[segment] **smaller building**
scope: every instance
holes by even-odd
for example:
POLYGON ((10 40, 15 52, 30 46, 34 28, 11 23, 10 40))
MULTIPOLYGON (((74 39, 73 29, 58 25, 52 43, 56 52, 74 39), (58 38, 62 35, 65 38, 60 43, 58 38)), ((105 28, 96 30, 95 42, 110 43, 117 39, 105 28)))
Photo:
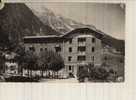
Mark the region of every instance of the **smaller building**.
POLYGON ((15 58, 16 54, 12 52, 7 52, 9 53, 5 53, 5 67, 4 71, 5 69, 4 73, 7 74, 19 74, 18 69, 18 64, 15 60, 15 58))
POLYGON ((124 76, 124 55, 120 52, 113 48, 108 46, 105 46, 103 49, 103 57, 102 61, 103 59, 103 63, 106 67, 107 65, 108 70, 112 70, 111 71, 116 73, 117 76, 124 76))

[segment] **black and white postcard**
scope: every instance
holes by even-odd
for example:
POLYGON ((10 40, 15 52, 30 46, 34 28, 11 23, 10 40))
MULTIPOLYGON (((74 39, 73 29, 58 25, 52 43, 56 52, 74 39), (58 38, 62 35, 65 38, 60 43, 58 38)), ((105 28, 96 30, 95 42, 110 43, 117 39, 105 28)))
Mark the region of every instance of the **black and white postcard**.
POLYGON ((135 55, 135 26, 134 22, 136 17, 134 10, 136 3, 134 0, 60 0, 53 0, 55 1, 43 0, 0 0, 0 71, 0 100, 135 100, 133 97, 136 92, 135 85, 135 55))
POLYGON ((4 82, 55 82, 63 83, 64 82, 72 83, 89 82, 125 82, 124 71, 125 47, 125 4, 122 3, 118 4, 93 3, 67 2, 40 2, 38 3, 30 2, 27 3, 6 3, 1 7, 0 14, 0 29, 1 33, 0 44, 0 57, 1 61, 0 70, 0 80, 4 82))

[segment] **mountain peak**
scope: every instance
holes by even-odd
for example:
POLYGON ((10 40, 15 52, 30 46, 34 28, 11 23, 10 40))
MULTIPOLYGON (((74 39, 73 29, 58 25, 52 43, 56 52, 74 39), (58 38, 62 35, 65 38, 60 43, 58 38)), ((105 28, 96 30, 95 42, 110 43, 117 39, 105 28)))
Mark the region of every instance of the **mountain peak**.
POLYGON ((58 32, 59 32, 63 34, 64 34, 73 30, 77 28, 86 28, 86 27, 90 28, 94 30, 96 30, 96 27, 93 25, 86 25, 79 22, 77 22, 71 19, 63 17, 62 15, 55 14, 53 11, 43 6, 41 6, 37 9, 34 7, 30 5, 27 6, 31 8, 29 9, 32 9, 33 13, 40 18, 40 19, 45 25, 49 25, 50 26, 55 30, 58 32))

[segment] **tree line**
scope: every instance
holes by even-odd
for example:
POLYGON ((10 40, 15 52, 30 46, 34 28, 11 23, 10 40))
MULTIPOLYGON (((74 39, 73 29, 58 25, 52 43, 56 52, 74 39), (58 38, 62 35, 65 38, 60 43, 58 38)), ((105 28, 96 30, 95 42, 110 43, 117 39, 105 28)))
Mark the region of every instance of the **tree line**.
POLYGON ((64 63, 63 59, 60 54, 59 54, 55 52, 50 50, 43 51, 42 50, 38 56, 35 52, 31 51, 33 50, 26 51, 22 48, 18 48, 21 50, 17 50, 18 57, 17 55, 16 58, 15 58, 19 65, 19 71, 22 75, 23 73, 24 68, 26 71, 27 69, 27 72, 28 76, 32 77, 32 73, 36 71, 40 71, 41 75, 41 77, 45 77, 44 74, 46 74, 46 76, 50 76, 50 72, 49 71, 53 72, 52 73, 52 77, 56 77, 54 76, 58 77, 58 71, 62 69, 64 67, 64 63))

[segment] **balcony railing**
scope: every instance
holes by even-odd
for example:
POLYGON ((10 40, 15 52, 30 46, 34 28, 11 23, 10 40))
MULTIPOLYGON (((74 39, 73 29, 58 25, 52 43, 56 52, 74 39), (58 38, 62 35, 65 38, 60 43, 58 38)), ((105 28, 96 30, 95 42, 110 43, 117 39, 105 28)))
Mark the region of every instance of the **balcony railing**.
POLYGON ((78 42, 78 46, 85 46, 86 44, 86 42, 78 42))
POLYGON ((84 51, 80 52, 82 51, 78 51, 78 55, 85 55, 87 53, 84 51))

